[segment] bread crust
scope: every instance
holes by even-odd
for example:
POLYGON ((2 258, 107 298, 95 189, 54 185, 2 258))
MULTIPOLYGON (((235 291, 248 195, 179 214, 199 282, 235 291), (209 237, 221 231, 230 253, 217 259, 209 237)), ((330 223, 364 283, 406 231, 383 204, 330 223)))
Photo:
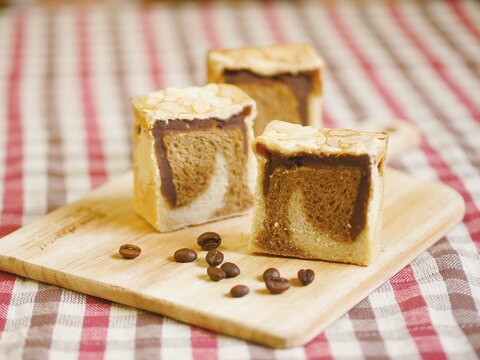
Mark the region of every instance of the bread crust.
MULTIPOLYGON (((227 155, 219 151, 215 156, 214 172, 205 191, 192 202, 177 208, 172 208, 162 193, 162 178, 158 164, 155 149, 155 138, 152 131, 156 122, 167 122, 179 119, 183 121, 215 119, 227 122, 235 115, 245 113, 244 123, 247 148, 245 155, 241 150, 242 156, 246 158, 243 172, 247 190, 245 196, 252 197, 256 171, 256 161, 250 145, 253 138, 252 122, 256 115, 256 107, 254 101, 238 88, 231 85, 208 85, 202 88, 168 89, 133 98, 131 102, 135 122, 133 134, 134 206, 135 211, 160 232, 167 232, 191 225, 198 224, 240 214, 249 210, 251 203, 238 211, 229 210, 239 208, 230 206, 227 199, 232 198, 229 186, 232 178, 228 171, 227 155)), ((222 131, 217 129, 212 136, 222 135, 222 131)), ((209 133, 207 129, 202 131, 203 136, 209 133)), ((235 139, 240 135, 236 132, 235 139)))
POLYGON ((258 47, 245 47, 230 49, 210 50, 207 55, 207 78, 209 83, 225 83, 225 79, 224 74, 226 70, 247 70, 257 75, 268 77, 283 74, 288 74, 295 75, 308 72, 312 73, 311 78, 312 86, 307 101, 307 124, 317 127, 321 127, 322 123, 321 113, 322 95, 322 77, 325 70, 325 66, 323 61, 311 46, 306 44, 287 44, 283 45, 278 45, 258 47))
POLYGON ((293 74, 315 70, 323 70, 325 66, 323 61, 309 44, 285 44, 283 45, 277 45, 257 47, 244 47, 229 49, 210 50, 207 55, 208 71, 208 77, 212 79, 221 79, 225 70, 241 70, 246 69, 256 74, 263 76, 271 76, 284 73, 293 74))
MULTIPOLYGON (((264 253, 283 256, 343 262, 366 266, 373 262, 377 251, 382 221, 383 195, 384 188, 383 175, 388 139, 387 133, 360 132, 346 129, 317 129, 279 121, 274 121, 267 126, 265 133, 255 139, 253 148, 258 160, 258 173, 254 205, 254 214, 249 249, 253 253, 264 253), (368 166, 368 198, 365 207, 365 222, 359 233, 352 239, 345 240, 333 237, 331 230, 315 228, 315 211, 321 216, 325 215, 332 197, 320 199, 320 203, 314 202, 314 211, 307 210, 305 197, 326 190, 318 188, 318 184, 325 183, 325 176, 329 176, 325 165, 309 170, 308 165, 280 168, 274 173, 268 163, 272 161, 272 154, 276 154, 282 158, 289 159, 311 158, 310 164, 323 157, 338 158, 344 155, 351 159, 358 157, 369 160, 363 166, 368 166), (276 187, 285 190, 286 198, 279 201, 267 201, 268 195, 278 199, 279 194, 266 190, 265 183, 268 175, 269 182, 276 181, 276 187), (272 203, 277 204, 273 210, 267 207, 272 203), (297 176, 295 181, 286 181, 293 176, 297 176), (315 173, 322 178, 317 182, 315 173)), ((335 169, 332 175, 344 170, 346 177, 353 169, 349 164, 335 169)), ((338 204, 345 200, 340 192, 336 198, 337 204, 332 205, 336 212, 338 204)), ((327 194, 336 190, 333 184, 331 189, 327 188, 327 194)), ((366 168, 355 168, 363 173, 366 168)), ((351 224, 349 218, 344 218, 351 224)), ((341 160, 336 164, 343 164, 341 160)))

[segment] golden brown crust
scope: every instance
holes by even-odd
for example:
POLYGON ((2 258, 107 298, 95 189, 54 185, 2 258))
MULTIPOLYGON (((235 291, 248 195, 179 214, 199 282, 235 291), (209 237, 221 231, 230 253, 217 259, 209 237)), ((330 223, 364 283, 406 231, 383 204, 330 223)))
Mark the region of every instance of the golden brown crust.
POLYGON ((306 44, 286 44, 284 45, 278 45, 258 47, 246 47, 230 49, 210 50, 207 55, 209 81, 214 82, 220 82, 222 75, 225 70, 239 70, 246 69, 256 74, 263 76, 271 76, 277 74, 297 74, 301 72, 323 69, 324 65, 322 60, 311 46, 306 44))
POLYGON ((244 108, 249 107, 256 108, 254 101, 244 92, 236 86, 225 84, 209 84, 203 87, 189 87, 181 89, 173 88, 169 88, 134 97, 130 99, 134 111, 144 115, 140 117, 140 125, 145 128, 152 128, 156 121, 183 120, 206 119, 214 118, 226 120, 230 118, 235 114, 240 113, 244 108))
POLYGON ((156 163, 156 158, 152 155, 154 151, 154 139, 150 131, 142 128, 139 124, 141 120, 141 114, 134 112, 134 117, 135 121, 133 137, 133 161, 134 183, 134 197, 133 199, 135 211, 143 217, 153 227, 158 228, 158 222, 157 218, 158 208, 158 198, 160 195, 160 178, 158 172, 158 167, 156 163))
POLYGON ((287 156, 300 152, 315 154, 349 154, 353 155, 368 154, 378 159, 386 158, 386 148, 388 140, 388 134, 384 132, 372 132, 360 131, 349 129, 319 129, 309 126, 303 126, 287 122, 274 120, 267 125, 263 134, 257 137, 253 143, 254 149, 257 144, 261 144, 271 150, 277 151, 287 156))

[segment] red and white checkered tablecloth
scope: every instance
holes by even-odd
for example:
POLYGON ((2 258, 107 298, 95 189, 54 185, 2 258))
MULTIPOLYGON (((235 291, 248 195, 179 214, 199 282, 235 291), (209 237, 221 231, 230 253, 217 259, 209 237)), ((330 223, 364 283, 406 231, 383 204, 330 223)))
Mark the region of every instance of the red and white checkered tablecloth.
POLYGON ((130 113, 127 97, 167 86, 202 84, 205 78, 205 53, 208 48, 289 42, 310 42, 327 62, 324 117, 328 126, 350 127, 360 118, 402 118, 417 125, 425 135, 421 147, 398 158, 393 165, 419 178, 442 181, 462 193, 467 206, 465 221, 304 347, 285 350, 274 350, 193 327, 156 315, 0 272, 0 359, 74 358, 251 359, 385 358, 472 359, 480 356, 480 121, 480 3, 472 0, 384 3, 370 2, 362 7, 346 2, 328 5, 318 2, 234 2, 162 4, 147 7, 126 3, 119 7, 95 6, 79 9, 64 7, 49 9, 36 7, 8 8, 0 12, 0 235, 4 235, 55 208, 83 196, 92 188, 130 169, 130 113))

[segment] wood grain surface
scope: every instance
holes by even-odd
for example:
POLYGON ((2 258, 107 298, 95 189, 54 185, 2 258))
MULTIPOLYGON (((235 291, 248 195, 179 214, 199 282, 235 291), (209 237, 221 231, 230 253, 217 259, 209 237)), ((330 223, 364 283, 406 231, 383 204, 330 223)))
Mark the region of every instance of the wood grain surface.
POLYGON ((132 211, 132 177, 130 173, 116 179, 101 187, 79 201, 61 208, 1 239, 0 244, 0 269, 5 271, 161 314, 189 323, 230 335, 274 347, 283 348, 304 344, 313 338, 329 324, 347 311, 441 237, 462 218, 464 211, 463 198, 453 190, 441 184, 423 183, 395 170, 387 169, 383 230, 380 253, 374 264, 368 267, 316 261, 253 255, 247 253, 251 215, 243 216, 160 235, 132 211), (199 259, 195 263, 179 264, 174 262, 172 256, 175 250, 182 247, 191 247, 197 250, 196 237, 204 231, 217 231, 224 237, 221 249, 225 254, 225 260, 239 264, 242 273, 236 278, 213 283, 206 274, 205 252, 199 252, 199 259), (267 267, 277 267, 283 276, 293 280, 291 289, 280 295, 270 295, 259 277, 267 267), (125 243, 134 243, 142 248, 141 256, 132 260, 122 259, 118 254, 118 248, 125 243), (303 268, 315 269, 316 281, 303 288, 295 278, 297 271, 303 268), (230 298, 229 289, 236 284, 244 284, 250 287, 250 294, 243 298, 230 298))

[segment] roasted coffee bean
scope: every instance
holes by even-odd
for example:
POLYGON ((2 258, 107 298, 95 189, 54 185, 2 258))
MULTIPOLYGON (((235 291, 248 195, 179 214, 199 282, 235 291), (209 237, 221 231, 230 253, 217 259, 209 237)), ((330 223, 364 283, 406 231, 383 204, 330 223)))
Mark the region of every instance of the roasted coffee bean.
POLYGON ((215 232, 205 232, 199 236, 197 240, 197 244, 204 250, 210 250, 215 249, 219 247, 221 243, 221 238, 219 234, 215 232))
POLYGON ((233 287, 232 287, 230 291, 231 296, 235 298, 242 297, 248 294, 249 293, 249 289, 247 286, 243 285, 237 285, 233 287))
POLYGON ((207 269, 207 273, 210 278, 214 281, 218 281, 224 279, 226 276, 225 272, 219 268, 215 267, 210 267, 207 269))
POLYGON ((187 263, 192 262, 197 259, 197 254, 194 250, 187 248, 183 248, 178 250, 174 253, 174 260, 177 262, 183 263, 187 263))
POLYGON ((209 265, 214 267, 219 265, 223 262, 224 258, 224 257, 223 253, 218 250, 214 249, 210 250, 209 250, 206 256, 206 260, 209 265))
POLYGON ((313 270, 309 269, 303 269, 298 271, 298 278, 303 285, 305 286, 313 282, 315 277, 315 273, 313 270))
POLYGON ((123 244, 119 249, 119 253, 123 258, 128 259, 133 259, 139 256, 141 252, 141 248, 135 245, 131 244, 123 244))
POLYGON ((238 266, 235 264, 230 262, 226 262, 222 264, 220 268, 225 272, 227 278, 233 278, 239 275, 240 274, 240 270, 238 266))
POLYGON ((281 277, 271 277, 266 279, 266 286, 269 291, 273 294, 277 294, 282 293, 290 288, 290 284, 289 280, 281 277))
POLYGON ((280 274, 278 270, 274 268, 270 268, 266 270, 265 271, 263 274, 263 278, 265 282, 268 278, 279 278, 280 276, 280 274))

